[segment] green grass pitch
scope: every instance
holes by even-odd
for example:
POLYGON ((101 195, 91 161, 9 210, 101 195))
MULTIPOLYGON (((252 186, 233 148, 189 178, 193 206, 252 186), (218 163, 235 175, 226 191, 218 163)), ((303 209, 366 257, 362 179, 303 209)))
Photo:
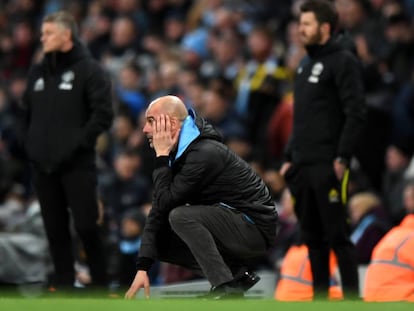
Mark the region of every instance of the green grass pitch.
POLYGON ((340 302, 322 301, 289 303, 279 302, 273 300, 257 299, 252 299, 228 301, 209 301, 197 299, 166 299, 130 300, 107 298, 65 298, 51 297, 29 298, 11 297, 1 298, 0 292, 0 311, 7 311, 95 311, 184 311, 188 310, 195 311, 283 311, 356 311, 360 310, 365 311, 397 311, 414 310, 414 304, 410 303, 365 303, 361 301, 338 301, 340 302))

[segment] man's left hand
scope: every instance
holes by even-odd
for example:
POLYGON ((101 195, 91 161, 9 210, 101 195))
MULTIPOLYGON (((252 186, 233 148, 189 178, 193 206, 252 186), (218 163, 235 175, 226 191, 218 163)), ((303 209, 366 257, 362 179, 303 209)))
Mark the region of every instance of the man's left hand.
POLYGON ((153 134, 152 141, 153 147, 156 153, 156 156, 168 156, 171 151, 176 145, 178 141, 180 130, 178 129, 174 135, 174 137, 171 128, 171 121, 170 116, 162 114, 156 117, 156 119, 153 123, 153 134))
POLYGON ((341 181, 344 175, 346 169, 346 165, 337 160, 334 160, 333 164, 333 168, 336 176, 339 181, 341 181))

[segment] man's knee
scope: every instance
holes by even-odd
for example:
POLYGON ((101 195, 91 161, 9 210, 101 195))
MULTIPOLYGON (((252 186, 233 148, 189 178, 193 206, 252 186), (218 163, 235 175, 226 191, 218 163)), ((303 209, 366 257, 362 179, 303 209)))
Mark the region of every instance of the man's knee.
POLYGON ((169 222, 172 228, 174 229, 179 225, 186 221, 188 218, 188 206, 181 206, 174 208, 169 214, 169 222))

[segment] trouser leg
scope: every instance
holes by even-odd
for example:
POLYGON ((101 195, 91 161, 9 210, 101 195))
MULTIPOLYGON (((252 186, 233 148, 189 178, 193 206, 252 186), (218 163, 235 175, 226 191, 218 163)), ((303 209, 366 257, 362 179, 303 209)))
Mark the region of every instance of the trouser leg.
POLYGON ((41 212, 49 244, 50 251, 55 270, 54 285, 59 285, 72 286, 74 281, 74 260, 71 235, 69 228, 69 218, 68 205, 62 184, 61 183, 60 175, 56 174, 51 175, 40 172, 34 169, 34 184, 39 202, 41 207, 41 212))
POLYGON ((204 276, 204 274, 200 266, 192 253, 189 248, 184 242, 172 229, 168 224, 159 234, 159 238, 157 240, 157 244, 158 260, 160 261, 169 263, 184 267, 197 273, 204 276))
POLYGON ((316 199, 312 189, 307 166, 294 165, 288 173, 287 178, 289 186, 294 202, 295 213, 297 217, 300 227, 300 235, 302 240, 308 248, 312 274, 313 278, 313 283, 314 293, 318 296, 326 297, 328 292, 329 284, 329 246, 327 241, 324 237, 323 227, 316 199))
POLYGON ((213 286, 216 286, 230 281, 234 278, 231 270, 225 261, 242 263, 264 254, 266 250, 265 240, 258 229, 255 224, 249 223, 242 214, 220 206, 180 206, 171 211, 169 218, 170 223, 173 230, 184 242, 188 247, 199 265, 204 274, 213 286))
POLYGON ((94 169, 86 169, 84 170, 76 169, 65 173, 62 179, 65 192, 73 215, 74 223, 77 232, 83 245, 86 255, 86 261, 89 267, 93 283, 97 285, 107 285, 106 256, 101 235, 100 228, 97 223, 98 217, 98 209, 96 191, 96 174, 94 169))
POLYGON ((313 177, 314 185, 323 227, 330 246, 334 251, 337 257, 339 269, 341 276, 342 287, 346 296, 353 295, 358 292, 358 278, 356 250, 349 238, 349 229, 347 223, 347 214, 345 205, 347 185, 346 179, 341 182, 337 180, 331 165, 317 166, 313 168, 311 173, 313 177))

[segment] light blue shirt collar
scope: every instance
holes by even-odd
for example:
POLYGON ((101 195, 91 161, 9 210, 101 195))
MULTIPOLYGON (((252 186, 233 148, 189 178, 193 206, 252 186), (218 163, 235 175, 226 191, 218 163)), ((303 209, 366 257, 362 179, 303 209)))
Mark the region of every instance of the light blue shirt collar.
POLYGON ((195 114, 194 110, 190 109, 189 114, 184 121, 182 126, 181 129, 180 134, 177 151, 174 161, 178 159, 185 151, 190 144, 200 135, 200 131, 195 123, 196 114, 195 114))

